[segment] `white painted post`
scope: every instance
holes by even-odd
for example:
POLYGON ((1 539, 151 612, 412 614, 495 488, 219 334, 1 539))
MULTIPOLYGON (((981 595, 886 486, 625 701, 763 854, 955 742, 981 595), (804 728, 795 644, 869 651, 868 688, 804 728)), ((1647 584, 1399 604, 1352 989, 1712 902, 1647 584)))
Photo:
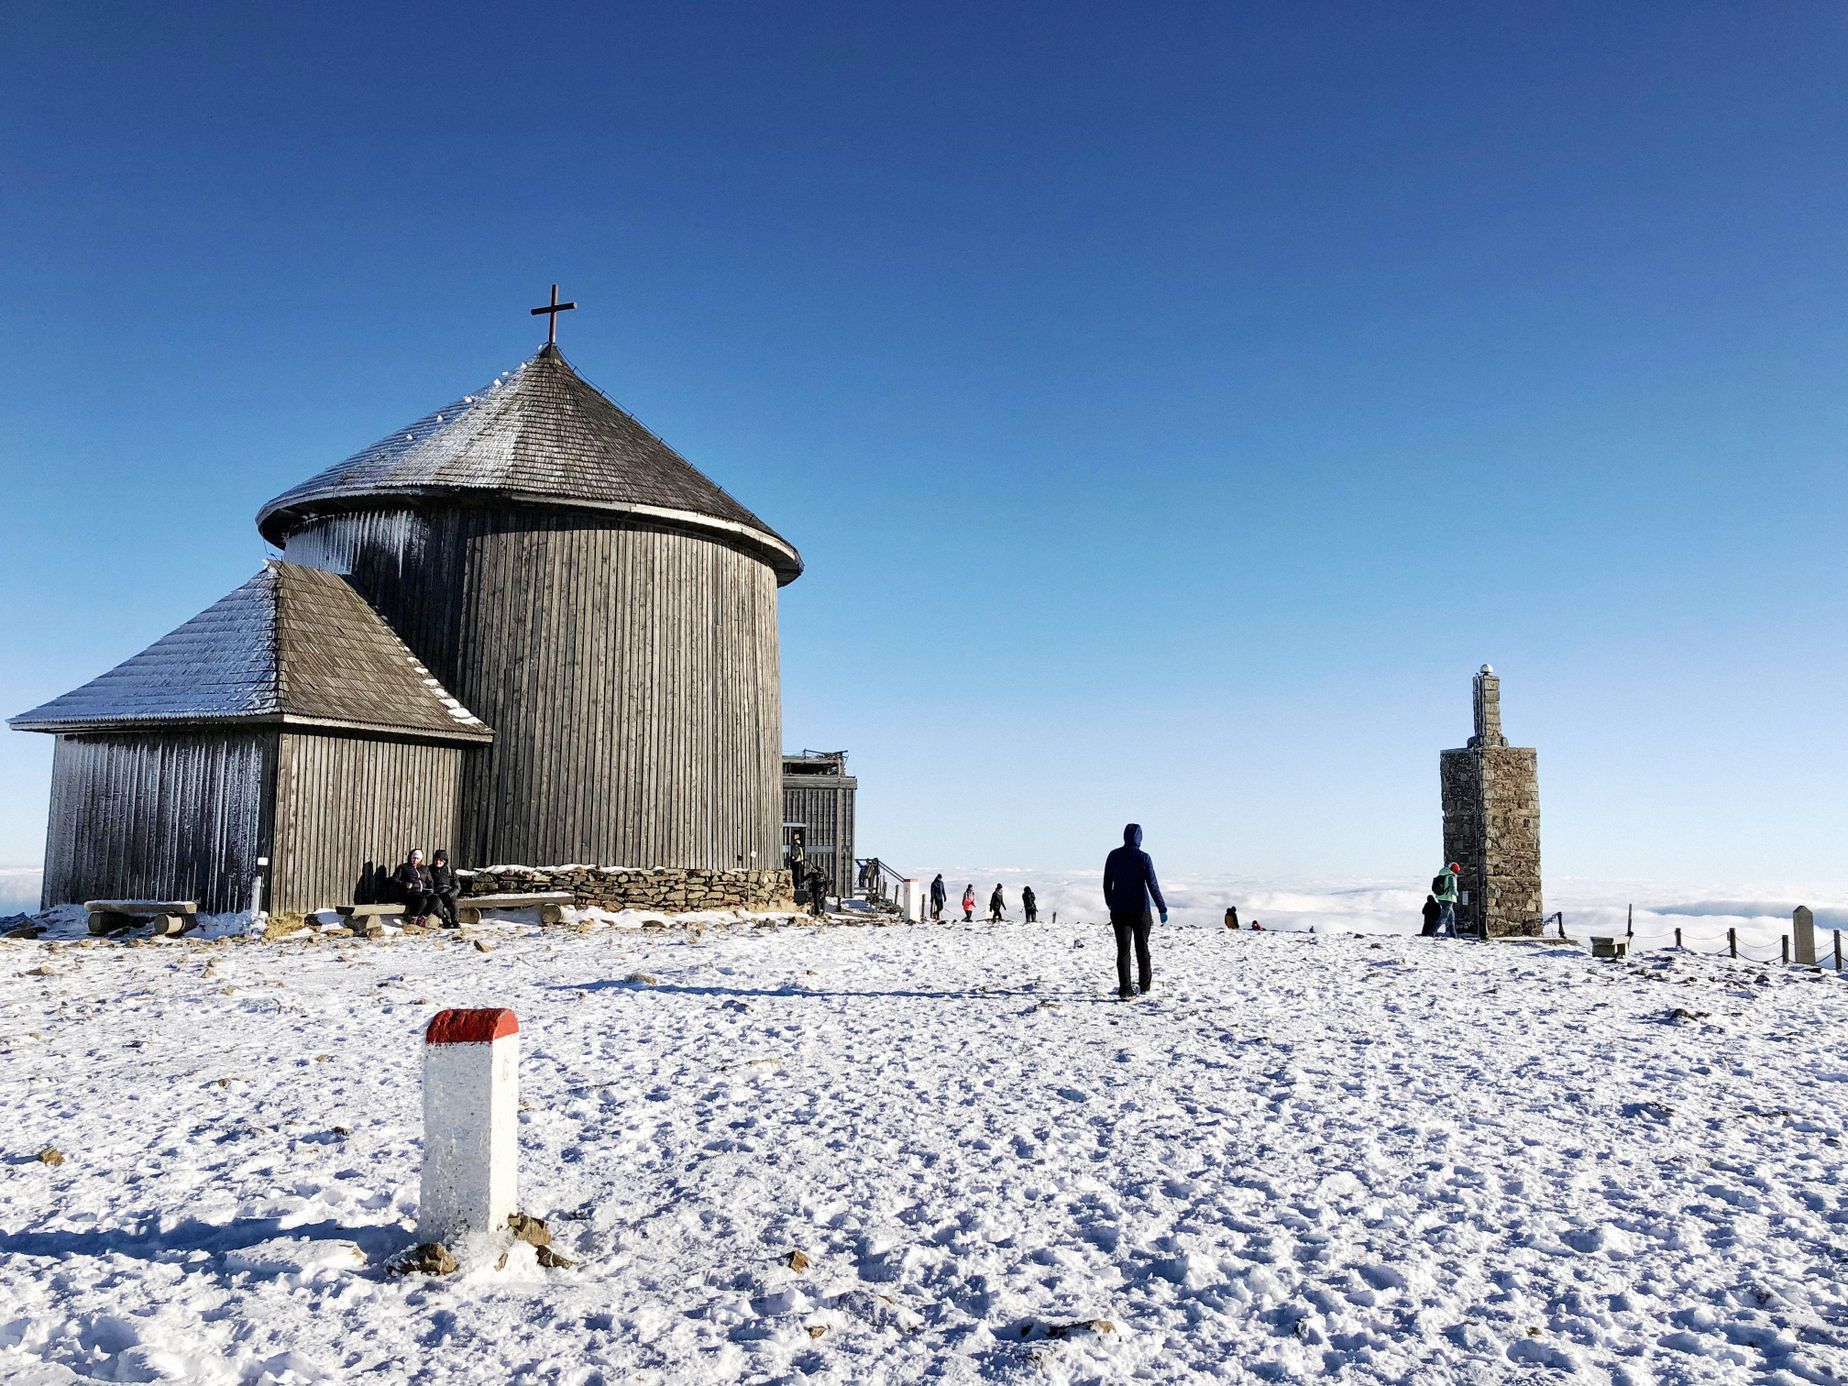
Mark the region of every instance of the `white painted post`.
POLYGON ((1806 906, 1798 906, 1793 912, 1793 929, 1795 948, 1795 960, 1798 964, 1812 966, 1816 965, 1816 953, 1813 911, 1806 906))
POLYGON ((424 1146, 418 1225, 418 1240, 455 1246, 504 1228, 516 1207, 518 1022, 511 1009, 447 1009, 432 1018, 425 1035, 423 1088, 424 1146))
POLYGON ((918 878, 905 878, 902 890, 902 910, 904 918, 913 922, 920 922, 924 917, 924 885, 918 878))

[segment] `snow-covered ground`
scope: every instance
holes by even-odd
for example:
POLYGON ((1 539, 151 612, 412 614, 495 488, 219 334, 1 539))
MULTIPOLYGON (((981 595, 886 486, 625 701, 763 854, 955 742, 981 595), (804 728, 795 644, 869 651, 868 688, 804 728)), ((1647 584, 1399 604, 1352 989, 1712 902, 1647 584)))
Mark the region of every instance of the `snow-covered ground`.
POLYGON ((0 1186, 0 1379, 8 1380, 865 1382, 959 1381, 1830 1382, 1848 1377, 1848 1189, 1843 1128, 1848 982, 1803 971, 1665 954, 1601 965, 1566 947, 1173 926, 1158 931, 1155 996, 1116 1003, 1106 931, 1062 911, 1057 926, 717 927, 700 932, 498 926, 475 931, 491 952, 450 935, 351 941, 0 944, 7 1176, 0 1186), (575 1270, 517 1269, 446 1280, 388 1278, 381 1263, 412 1238, 419 1157, 419 1033, 436 1008, 511 1004, 523 1022, 522 1206, 550 1221, 575 1270))

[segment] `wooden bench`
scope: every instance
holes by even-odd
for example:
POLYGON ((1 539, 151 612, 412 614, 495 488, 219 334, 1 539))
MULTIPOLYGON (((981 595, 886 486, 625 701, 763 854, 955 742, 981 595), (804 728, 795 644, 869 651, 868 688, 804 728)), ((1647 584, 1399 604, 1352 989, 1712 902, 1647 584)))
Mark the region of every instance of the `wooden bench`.
POLYGON ((1592 956, 1597 959, 1610 959, 1627 958, 1629 938, 1592 937, 1590 941, 1592 956))
POLYGON ((479 924, 483 911, 490 911, 537 907, 541 922, 548 925, 562 922, 562 908, 574 902, 575 896, 569 891, 547 891, 541 892, 488 894, 458 898, 455 904, 458 924, 479 924))
POLYGON ((155 935, 177 935, 197 926, 197 903, 191 901, 118 900, 87 901, 84 907, 88 914, 88 928, 91 935, 106 935, 118 933, 144 923, 149 924, 155 935))
POLYGON ((349 931, 357 934, 376 935, 382 932, 386 919, 401 919, 405 910, 405 905, 392 903, 336 906, 336 911, 342 918, 349 931))

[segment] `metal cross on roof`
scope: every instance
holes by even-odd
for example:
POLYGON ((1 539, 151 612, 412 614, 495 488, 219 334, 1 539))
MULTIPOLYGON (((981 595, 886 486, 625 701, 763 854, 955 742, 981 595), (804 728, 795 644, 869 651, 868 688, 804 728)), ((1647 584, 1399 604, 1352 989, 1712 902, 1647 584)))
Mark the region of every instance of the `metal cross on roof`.
POLYGON ((550 305, 531 308, 531 315, 548 315, 548 344, 555 344, 557 314, 564 311, 574 310, 577 306, 575 301, 560 304, 558 297, 558 286, 555 282, 551 287, 550 305))

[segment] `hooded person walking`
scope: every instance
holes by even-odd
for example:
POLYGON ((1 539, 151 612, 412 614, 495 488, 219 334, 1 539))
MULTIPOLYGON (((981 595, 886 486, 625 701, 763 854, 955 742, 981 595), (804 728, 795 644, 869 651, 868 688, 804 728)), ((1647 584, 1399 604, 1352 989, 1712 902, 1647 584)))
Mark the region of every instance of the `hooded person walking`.
POLYGON ((942 873, 937 873, 930 886, 930 896, 931 916, 934 921, 940 921, 947 901, 947 890, 942 873))
POLYGON ((991 895, 989 903, 990 915, 990 922, 1002 922, 1005 905, 1002 886, 998 882, 991 895))
POLYGON ((1025 922, 1030 923, 1037 923, 1037 900, 1034 890, 1029 886, 1023 886, 1021 892, 1021 901, 1025 922))
POLYGON ((1117 950, 1118 996, 1123 1001, 1149 992, 1152 986, 1152 968, 1150 952, 1151 900, 1164 925, 1169 917, 1150 856, 1141 850, 1142 829, 1133 822, 1123 829, 1123 844, 1107 855, 1103 883, 1104 899, 1110 914, 1117 950), (1131 990, 1130 949, 1133 941, 1136 956, 1138 989, 1131 990))
POLYGON ((976 898, 972 883, 968 883, 963 894, 961 903, 964 914, 964 922, 972 922, 973 913, 976 903, 976 898))
POLYGON ((1435 937, 1457 937, 1456 908, 1459 898, 1459 874, 1461 869, 1458 863, 1452 862, 1432 880, 1432 895, 1440 908, 1435 937))

